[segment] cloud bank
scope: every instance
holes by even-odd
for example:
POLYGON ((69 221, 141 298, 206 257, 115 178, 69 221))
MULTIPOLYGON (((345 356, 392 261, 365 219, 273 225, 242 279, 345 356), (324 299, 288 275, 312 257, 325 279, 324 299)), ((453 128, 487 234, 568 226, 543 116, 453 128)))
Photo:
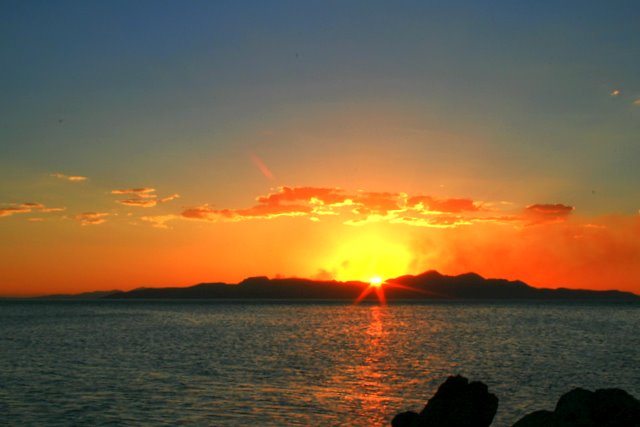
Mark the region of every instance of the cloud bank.
POLYGON ((466 198, 440 198, 428 195, 409 195, 405 193, 356 191, 348 192, 339 188, 313 187, 284 187, 277 189, 271 193, 257 197, 255 205, 244 208, 217 208, 208 204, 187 208, 180 214, 183 218, 207 221, 239 221, 259 219, 269 219, 286 216, 305 216, 315 221, 320 221, 323 216, 341 217, 346 225, 362 225, 374 222, 383 222, 421 227, 448 228, 487 222, 510 224, 531 225, 565 221, 575 208, 562 204, 532 204, 517 212, 511 204, 493 204, 466 198))

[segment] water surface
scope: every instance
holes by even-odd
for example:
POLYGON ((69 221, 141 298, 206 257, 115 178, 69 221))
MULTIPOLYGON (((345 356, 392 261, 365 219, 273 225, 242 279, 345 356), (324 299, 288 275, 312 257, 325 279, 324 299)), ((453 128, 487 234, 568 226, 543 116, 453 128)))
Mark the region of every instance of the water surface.
POLYGON ((573 387, 597 388, 620 387, 640 397, 640 306, 636 304, 468 303, 395 304, 390 306, 280 302, 260 303, 141 301, 2 301, 0 307, 0 425, 160 425, 365 426, 389 425, 394 414, 408 409, 419 411, 447 376, 458 373, 487 383, 501 401, 493 426, 507 426, 526 413, 540 408, 552 409, 558 397, 573 387))

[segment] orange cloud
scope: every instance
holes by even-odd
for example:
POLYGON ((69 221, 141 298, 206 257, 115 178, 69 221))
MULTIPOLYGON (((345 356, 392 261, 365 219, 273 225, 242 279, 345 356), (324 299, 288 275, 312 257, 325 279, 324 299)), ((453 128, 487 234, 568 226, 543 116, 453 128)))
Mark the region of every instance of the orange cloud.
POLYGON ((150 193, 155 193, 156 189, 148 187, 141 187, 143 188, 120 189, 111 191, 111 194, 118 195, 135 195, 141 197, 157 197, 150 193))
POLYGON ((25 202, 27 203, 23 203, 18 207, 31 210, 36 209, 44 209, 45 207, 43 204, 34 202, 25 202))
POLYGON ((109 213, 103 212, 86 212, 78 215, 73 218, 80 221, 82 225, 97 225, 102 224, 106 222, 106 217, 109 216, 109 213))
POLYGON ((153 207, 157 205, 157 200, 150 198, 136 198, 134 199, 120 200, 115 202, 123 205, 147 208, 153 207))
POLYGON ((280 187, 274 192, 256 198, 258 204, 250 208, 238 209, 216 209, 207 204, 186 209, 180 214, 184 218, 211 221, 261 219, 267 219, 282 216, 309 216, 310 220, 317 222, 324 216, 343 217, 345 225, 360 225, 382 222, 420 227, 443 228, 453 228, 478 224, 494 224, 518 226, 548 223, 564 221, 575 208, 562 204, 535 204, 527 206, 519 212, 514 212, 515 205, 505 202, 480 202, 465 198, 438 198, 430 196, 410 196, 404 193, 386 192, 348 192, 339 188, 309 187, 280 187))
POLYGON ((49 208, 45 207, 40 209, 39 210, 39 211, 45 213, 56 212, 60 212, 66 210, 66 208, 49 208))
POLYGON ((62 173, 53 173, 49 175, 51 176, 60 179, 76 182, 84 181, 88 179, 87 177, 78 175, 66 175, 62 173))
MULTIPOLYGON (((426 227, 454 227, 471 223, 471 219, 460 216, 444 215, 458 213, 477 212, 481 210, 476 203, 469 199, 438 199, 428 196, 419 196, 409 197, 403 193, 358 191, 354 193, 348 193, 339 188, 309 187, 288 187, 284 186, 272 193, 256 198, 258 205, 247 209, 215 209, 207 205, 187 209, 181 215, 186 218, 214 221, 226 219, 236 220, 258 218, 269 218, 287 215, 338 215, 349 216, 344 223, 350 225, 361 225, 367 223, 385 221, 395 223, 426 227), (345 212, 345 207, 349 207, 349 212, 345 212), (436 214, 441 217, 435 219, 436 214)), ((318 216, 311 216, 312 221, 319 221, 318 216)))
POLYGON ((10 216, 15 214, 22 213, 26 213, 31 212, 31 209, 29 208, 18 206, 10 206, 12 207, 0 208, 0 217, 10 216))
POLYGON ((303 201, 310 202, 314 201, 323 205, 333 205, 343 203, 350 196, 343 195, 341 189, 335 188, 301 187, 288 187, 284 186, 279 188, 279 192, 269 194, 265 196, 261 196, 256 199, 259 203, 266 204, 279 204, 285 202, 296 202, 303 201))
POLYGON ((151 223, 153 227, 165 229, 169 228, 166 223, 180 218, 179 216, 170 214, 168 215, 144 216, 140 218, 144 221, 151 223))
POLYGON ((19 204, 14 204, 11 206, 3 208, 0 208, 0 217, 4 217, 9 216, 16 214, 23 213, 29 213, 35 211, 43 213, 57 212, 65 210, 65 208, 54 208, 46 207, 44 204, 35 202, 27 202, 19 204))
POLYGON ((471 225, 473 221, 456 216, 438 216, 426 218, 420 217, 403 216, 399 218, 393 219, 389 222, 399 224, 404 224, 413 226, 437 228, 453 228, 464 225, 471 225))
POLYGON ((363 214, 386 215, 391 211, 400 211, 403 209, 400 205, 399 197, 399 193, 375 192, 360 192, 358 195, 352 198, 354 206, 354 213, 363 214))
POLYGON ((615 216, 592 218, 582 218, 578 216, 571 216, 564 221, 541 224, 535 227, 503 227, 493 223, 474 224, 473 233, 463 228, 440 230, 414 238, 411 250, 416 259, 413 267, 417 271, 431 268, 456 274, 472 271, 478 272, 488 277, 498 277, 523 280, 534 286, 556 287, 561 286, 591 289, 625 289, 638 293, 638 278, 640 274, 640 216, 615 216))
POLYGON ((142 187, 138 188, 112 190, 110 194, 119 195, 131 195, 135 197, 115 202, 127 206, 149 208, 154 207, 159 203, 166 203, 180 197, 179 193, 160 198, 155 194, 156 190, 155 188, 147 187, 142 187))
POLYGON ((220 210, 211 208, 207 205, 188 209, 182 212, 182 216, 189 219, 195 219, 211 221, 224 220, 229 220, 236 221, 248 219, 256 219, 261 218, 265 219, 283 216, 295 216, 307 214, 311 212, 311 208, 306 206, 294 205, 262 204, 246 209, 224 209, 220 210))
POLYGON ((169 202, 176 199, 180 197, 180 195, 178 194, 172 194, 172 195, 159 199, 160 204, 161 203, 164 203, 169 202))
POLYGON ((415 196, 410 198, 407 202, 408 205, 414 208, 418 208, 422 207, 425 211, 447 213, 456 213, 468 211, 473 212, 481 209, 475 204, 475 202, 469 199, 460 198, 444 199, 438 199, 428 196, 415 196))

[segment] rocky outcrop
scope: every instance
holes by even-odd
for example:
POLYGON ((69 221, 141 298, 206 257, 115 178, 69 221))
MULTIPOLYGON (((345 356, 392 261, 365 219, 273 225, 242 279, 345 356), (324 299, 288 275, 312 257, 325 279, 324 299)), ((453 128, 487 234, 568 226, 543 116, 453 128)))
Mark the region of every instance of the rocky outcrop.
POLYGON ((487 386, 481 382, 470 382, 465 378, 459 375, 449 377, 439 388, 436 393, 428 402, 424 409, 418 414, 414 412, 406 412, 396 415, 392 422, 392 427, 486 427, 490 425, 497 410, 498 404, 498 398, 493 394, 489 392, 487 386))
MULTIPOLYGON (((640 427, 640 401, 621 389, 599 389, 594 392, 580 388, 576 388, 560 397, 554 411, 544 410, 536 411, 527 415, 515 423, 512 427, 640 427)), ((459 375, 449 377, 440 387, 420 413, 410 411, 397 414, 392 421, 392 427, 488 427, 492 422, 498 407, 498 398, 488 391, 487 386, 481 382, 471 382, 459 375)))
POLYGON ((600 389, 593 392, 580 388, 576 388, 565 394, 560 398, 554 411, 537 411, 527 415, 515 423, 513 427, 640 427, 640 402, 622 389, 600 389))

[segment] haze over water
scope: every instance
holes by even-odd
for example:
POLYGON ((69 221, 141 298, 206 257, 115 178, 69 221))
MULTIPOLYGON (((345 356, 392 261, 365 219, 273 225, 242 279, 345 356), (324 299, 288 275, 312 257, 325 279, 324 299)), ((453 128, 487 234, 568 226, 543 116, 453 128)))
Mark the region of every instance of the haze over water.
POLYGON ((493 426, 507 426, 534 409, 552 409, 559 396, 574 387, 595 388, 619 387, 640 396, 640 336, 635 329, 640 321, 640 308, 637 304, 503 303, 443 303, 352 306, 346 303, 260 303, 105 301, 80 302, 0 301, 0 413, 7 425, 178 425, 351 426, 388 425, 395 412, 421 409, 446 377, 457 373, 486 382, 501 401, 493 426))

